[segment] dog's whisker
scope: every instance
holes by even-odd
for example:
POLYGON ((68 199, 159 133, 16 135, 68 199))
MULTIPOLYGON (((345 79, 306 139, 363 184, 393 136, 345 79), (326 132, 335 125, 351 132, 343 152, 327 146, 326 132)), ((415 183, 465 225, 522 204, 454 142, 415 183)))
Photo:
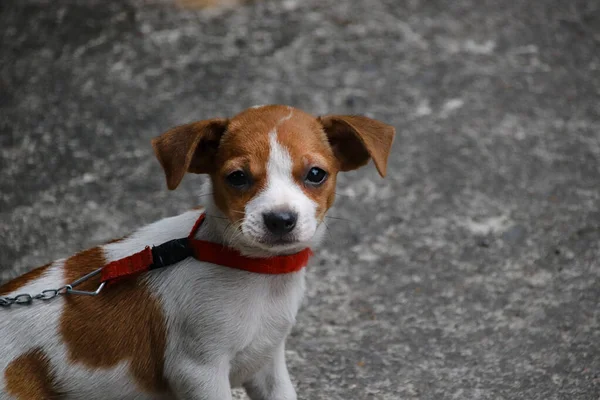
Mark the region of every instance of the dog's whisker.
POLYGON ((235 225, 231 224, 227 229, 225 233, 224 234, 224 238, 228 243, 232 243, 237 233, 237 228, 235 225))
POLYGON ((228 218, 214 215, 204 213, 208 217, 215 218, 219 219, 228 220, 228 218))
POLYGON ((229 232, 230 234, 230 229, 234 229, 235 227, 233 222, 230 222, 225 228, 223 232, 223 238, 226 240, 228 240, 229 232))
POLYGON ((234 243, 238 240, 237 239, 243 235, 243 232, 241 228, 241 224, 240 223, 232 233, 232 235, 230 239, 231 242, 234 243))
POLYGON ((336 197, 337 196, 340 195, 338 196, 349 197, 353 197, 350 195, 339 192, 335 192, 336 197))
POLYGON ((333 243, 336 244, 338 244, 337 243, 334 238, 332 234, 331 233, 330 229, 326 222, 324 220, 322 221, 325 226, 326 229, 325 229, 333 243))
POLYGON ((244 220, 243 219, 235 222, 231 222, 225 229, 223 233, 223 238, 225 242, 231 245, 234 245, 237 238, 242 233, 240 229, 244 220))
POLYGON ((226 238, 228 230, 232 225, 233 223, 231 222, 230 221, 224 229, 223 232, 223 237, 226 238))
POLYGON ((356 221, 346 218, 340 217, 329 216, 325 216, 325 218, 327 218, 335 220, 339 220, 352 223, 355 223, 356 221))

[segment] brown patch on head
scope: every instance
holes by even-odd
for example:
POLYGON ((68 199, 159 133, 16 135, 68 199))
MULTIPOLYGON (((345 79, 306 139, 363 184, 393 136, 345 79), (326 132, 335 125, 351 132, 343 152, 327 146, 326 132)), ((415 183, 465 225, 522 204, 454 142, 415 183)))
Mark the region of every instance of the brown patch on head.
POLYGON ((211 173, 215 202, 221 211, 225 213, 231 221, 238 221, 243 218, 246 204, 256 196, 267 184, 267 165, 270 153, 270 134, 275 133, 279 143, 287 149, 294 163, 293 170, 294 178, 299 186, 317 205, 317 217, 321 218, 334 201, 335 178, 339 167, 320 124, 316 118, 300 110, 285 106, 272 105, 248 109, 231 119, 219 147, 216 159, 217 172, 211 173), (330 179, 319 187, 306 186, 304 180, 309 170, 315 166, 325 169, 330 175, 330 179), (242 190, 231 187, 226 181, 226 176, 239 169, 250 177, 252 183, 249 188, 242 190))
POLYGON ((10 395, 15 397, 19 400, 24 400, 39 399, 44 400, 57 399, 61 398, 61 394, 57 387, 54 374, 51 368, 50 360, 40 347, 23 354, 15 359, 9 364, 4 372, 4 376, 6 385, 6 392, 10 395))
POLYGON ((316 118, 299 110, 293 109, 293 113, 290 118, 283 121, 277 128, 277 142, 287 150, 293 163, 292 175, 296 183, 313 202, 317 203, 316 218, 322 220, 326 212, 333 204, 335 197, 336 176, 340 169, 340 163, 334 154, 321 125, 316 118), (320 168, 325 171, 328 176, 324 183, 318 186, 308 185, 305 182, 306 177, 312 167, 320 168))
POLYGON ((297 184, 317 205, 317 218, 321 219, 334 200, 336 176, 339 171, 348 171, 364 165, 372 158, 381 175, 385 176, 388 157, 395 132, 393 127, 366 117, 358 116, 325 116, 317 118, 294 108, 278 105, 247 109, 230 120, 216 119, 197 122, 172 129, 154 140, 153 145, 166 175, 169 188, 174 189, 179 183, 185 172, 205 173, 210 175, 213 185, 215 203, 234 223, 244 218, 246 204, 264 188, 267 180, 267 166, 270 150, 270 133, 276 132, 277 142, 287 150, 293 163, 293 177, 297 184), (328 179, 321 185, 306 184, 305 178, 312 167, 317 167, 327 172, 328 179), (236 188, 227 183, 227 176, 237 170, 250 179, 250 183, 236 188))
MULTIPOLYGON (((151 392, 163 392, 168 390, 163 374, 166 339, 165 319, 158 303, 141 280, 133 278, 105 288, 97 297, 79 296, 65 296, 65 306, 60 322, 60 332, 68 350, 68 356, 71 361, 83 364, 90 368, 111 368, 123 361, 129 361, 131 374, 142 389, 151 392)), ((107 264, 101 247, 97 247, 82 252, 66 260, 64 267, 66 284, 82 276, 107 264)), ((95 277, 76 288, 82 290, 95 290, 99 284, 99 278, 95 277)))
POLYGON ((41 277, 48 269, 53 263, 49 263, 45 265, 32 270, 27 273, 16 278, 0 286, 0 295, 6 295, 14 292, 25 286, 31 282, 41 277))
POLYGON ((246 110, 230 120, 227 131, 220 144, 216 160, 217 170, 211 173, 215 203, 224 214, 232 221, 241 220, 244 216, 245 205, 265 186, 267 177, 267 164, 269 156, 269 134, 276 126, 280 120, 290 113, 289 108, 280 106, 267 106, 258 108, 246 110), (227 176, 237 170, 241 170, 250 177, 252 184, 246 190, 241 190, 231 187, 226 180, 227 176))

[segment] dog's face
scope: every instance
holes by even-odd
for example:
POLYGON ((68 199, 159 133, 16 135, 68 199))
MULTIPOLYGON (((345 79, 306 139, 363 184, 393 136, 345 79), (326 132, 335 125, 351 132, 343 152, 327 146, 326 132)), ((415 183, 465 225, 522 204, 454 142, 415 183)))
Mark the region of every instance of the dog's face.
POLYGON ((215 201, 218 207, 241 231, 240 239, 246 239, 260 248, 301 248, 311 241, 316 232, 317 228, 334 199, 335 179, 339 166, 320 124, 315 119, 300 111, 285 107, 267 107, 247 110, 230 121, 226 133, 223 137, 216 155, 215 168, 211 175, 215 201))
POLYGON ((386 162, 395 132, 392 127, 365 117, 349 116, 328 116, 316 118, 297 109, 284 106, 264 106, 248 109, 229 120, 217 119, 198 122, 174 128, 152 141, 155 151, 165 171, 169 189, 175 189, 186 172, 210 174, 215 204, 228 220, 227 241, 275 253, 283 253, 297 251, 310 245, 334 200, 336 176, 338 172, 359 168, 373 158, 381 176, 385 175, 386 162))

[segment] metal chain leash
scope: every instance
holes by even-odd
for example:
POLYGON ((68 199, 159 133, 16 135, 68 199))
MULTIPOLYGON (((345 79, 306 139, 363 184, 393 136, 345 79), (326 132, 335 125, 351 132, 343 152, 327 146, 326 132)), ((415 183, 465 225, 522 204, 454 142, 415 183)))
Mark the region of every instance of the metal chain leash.
POLYGON ((31 304, 35 300, 43 300, 45 301, 50 300, 60 295, 65 295, 68 291, 67 285, 59 289, 50 289, 44 290, 40 293, 36 295, 24 294, 19 294, 13 297, 8 296, 0 297, 0 307, 8 307, 14 304, 23 305, 27 305, 31 304))
POLYGON ((57 297, 57 296, 70 294, 94 296, 98 295, 107 283, 103 281, 95 291, 86 291, 76 290, 73 288, 102 272, 102 267, 76 280, 70 284, 64 286, 57 289, 48 289, 44 290, 38 294, 34 295, 23 293, 12 297, 10 296, 0 296, 0 307, 9 307, 14 304, 21 305, 30 305, 35 300, 49 301, 57 297))

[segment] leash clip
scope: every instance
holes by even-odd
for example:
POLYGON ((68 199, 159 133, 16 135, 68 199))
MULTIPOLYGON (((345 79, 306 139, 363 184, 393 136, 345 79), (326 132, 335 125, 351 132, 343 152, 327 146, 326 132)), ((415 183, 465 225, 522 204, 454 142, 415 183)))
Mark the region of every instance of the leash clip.
POLYGON ((106 282, 102 282, 95 291, 84 291, 73 289, 77 286, 88 280, 93 277, 101 273, 103 269, 103 266, 86 275, 78 279, 58 290, 59 293, 70 294, 84 295, 91 296, 97 296, 102 290, 105 286, 106 282))

